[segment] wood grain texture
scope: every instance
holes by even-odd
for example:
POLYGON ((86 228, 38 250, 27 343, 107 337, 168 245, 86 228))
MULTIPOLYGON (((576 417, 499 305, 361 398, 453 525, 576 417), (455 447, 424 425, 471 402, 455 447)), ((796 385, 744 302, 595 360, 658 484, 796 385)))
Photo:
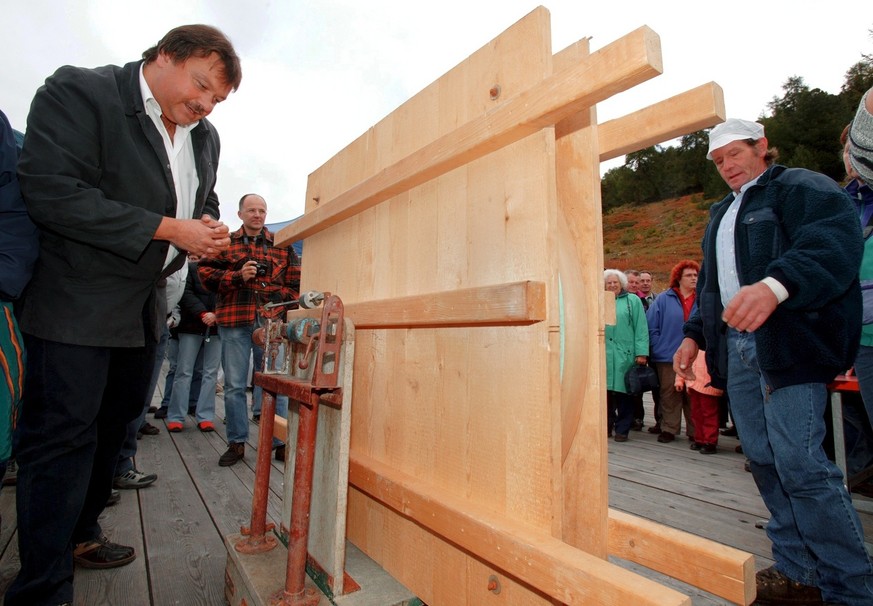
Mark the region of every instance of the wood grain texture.
POLYGON ((604 161, 654 145, 705 128, 711 127, 725 120, 726 116, 723 92, 718 84, 710 82, 650 106, 617 119, 607 121, 599 126, 600 146, 600 160, 604 161))
MULTIPOLYGON (((367 493, 421 526, 451 541, 497 569, 504 575, 516 578, 549 597, 566 604, 630 604, 647 605, 690 604, 689 598, 665 587, 647 581, 602 559, 588 554, 543 531, 513 521, 490 510, 444 493, 437 488, 364 456, 353 456, 350 466, 350 481, 357 489, 367 493)), ((470 603, 483 603, 487 595, 487 575, 480 579, 477 594, 471 595, 470 603)))
MULTIPOLYGON (((548 77, 535 87, 526 88, 489 111, 423 145, 410 154, 383 168, 335 197, 324 199, 322 193, 309 191, 307 195, 309 201, 319 200, 319 206, 307 210, 306 214, 281 230, 276 237, 280 246, 314 234, 391 198, 408 192, 412 189, 517 141, 614 95, 661 73, 660 42, 657 35, 648 27, 642 27, 591 55, 585 60, 548 77)), ((402 112, 396 122, 404 122, 402 112)))
MULTIPOLYGON (((554 136, 542 130, 404 192, 306 239, 301 288, 338 293, 349 310, 361 303, 527 282, 545 284, 545 320, 522 326, 467 326, 357 329, 353 395, 351 452, 367 455, 478 504, 491 505, 509 516, 552 534, 560 531, 558 411, 559 374, 549 332, 557 323, 555 252, 549 240, 555 229, 554 136)), ((549 61, 548 12, 540 8, 406 103, 310 176, 307 205, 314 208, 313 199, 330 200, 495 106, 487 92, 498 81, 507 99, 542 81, 545 62, 549 61)), ((396 515, 359 495, 349 500, 348 533, 355 543, 399 579, 417 579, 409 587, 430 605, 453 604, 470 591, 463 572, 473 566, 471 557, 433 534, 420 532, 396 515)), ((401 310, 384 321, 404 318, 401 310)), ((544 603, 534 593, 530 603, 544 603)))
MULTIPOLYGON (((605 343, 602 321, 604 290, 598 286, 602 283, 603 254, 597 119, 595 108, 589 108, 556 124, 556 134, 567 120, 573 120, 577 127, 572 134, 557 140, 556 151, 557 199, 561 214, 557 234, 563 317, 561 321, 561 346, 563 355, 561 370, 561 447, 563 515, 561 537, 570 544, 603 558, 607 556, 607 523, 608 489, 605 437, 605 370, 603 354, 605 343)), ((553 69, 558 72, 585 60, 589 52, 587 39, 573 44, 554 56, 553 69)))

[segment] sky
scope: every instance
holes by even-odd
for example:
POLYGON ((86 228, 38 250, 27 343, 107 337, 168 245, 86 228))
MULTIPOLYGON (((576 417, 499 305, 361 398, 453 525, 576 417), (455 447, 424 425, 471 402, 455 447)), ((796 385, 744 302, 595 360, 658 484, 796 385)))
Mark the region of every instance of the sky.
MULTIPOLYGON (((308 175, 386 115, 537 7, 536 2, 517 0, 363 0, 152 0, 146 4, 112 0, 3 0, 3 34, 0 38, 0 107, 18 130, 25 131, 27 114, 34 92, 57 67, 67 64, 87 67, 135 61, 171 28, 188 23, 210 23, 228 34, 242 60, 243 78, 240 88, 209 116, 221 135, 222 149, 217 186, 223 222, 238 228, 237 203, 242 193, 255 192, 266 197, 270 223, 293 219, 303 213, 308 175)), ((597 105, 600 122, 621 116, 713 80, 724 88, 727 116, 754 119, 762 115, 789 77, 801 76, 809 86, 838 94, 846 71, 866 53, 873 53, 873 16, 869 0, 770 2, 739 0, 732 2, 610 0, 596 3, 585 0, 554 0, 542 3, 551 13, 552 53, 586 37, 593 52, 645 24, 660 35, 664 74, 597 105)))

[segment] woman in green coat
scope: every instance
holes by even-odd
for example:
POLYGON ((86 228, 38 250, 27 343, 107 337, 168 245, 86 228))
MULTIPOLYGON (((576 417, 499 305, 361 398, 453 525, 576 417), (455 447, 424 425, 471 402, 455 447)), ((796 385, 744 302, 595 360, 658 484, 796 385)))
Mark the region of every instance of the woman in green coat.
POLYGON ((623 272, 615 269, 604 270, 605 290, 615 293, 616 320, 614 325, 607 325, 605 330, 607 381, 607 417, 608 435, 615 433, 615 442, 626 442, 633 422, 634 400, 627 392, 624 380, 625 375, 633 364, 646 364, 649 347, 649 339, 645 313, 641 300, 636 294, 627 292, 627 278, 623 272))

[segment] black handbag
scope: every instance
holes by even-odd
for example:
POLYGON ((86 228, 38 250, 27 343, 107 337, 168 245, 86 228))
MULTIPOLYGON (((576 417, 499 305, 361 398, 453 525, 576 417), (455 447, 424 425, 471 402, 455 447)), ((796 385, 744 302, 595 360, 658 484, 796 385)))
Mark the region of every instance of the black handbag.
MULTIPOLYGON (((634 363, 628 370, 625 375, 624 380, 627 393, 633 396, 637 396, 647 391, 655 391, 659 389, 659 382, 657 373, 655 369, 646 365, 641 365, 634 363)), ((628 315, 635 332, 636 327, 631 310, 629 300, 626 300, 628 315)))
POLYGON ((625 382, 625 386, 628 394, 636 396, 648 391, 654 391, 659 389, 659 382, 656 370, 649 366, 634 364, 627 372, 624 378, 625 382))

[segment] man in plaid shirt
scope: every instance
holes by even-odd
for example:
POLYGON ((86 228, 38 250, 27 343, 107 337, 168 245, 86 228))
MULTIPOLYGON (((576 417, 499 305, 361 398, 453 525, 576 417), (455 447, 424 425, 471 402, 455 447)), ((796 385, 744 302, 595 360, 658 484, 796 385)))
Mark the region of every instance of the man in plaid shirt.
MULTIPOLYGON (((197 270, 204 287, 218 294, 216 309, 219 336, 222 342, 222 363, 225 375, 225 402, 228 449, 219 459, 219 466, 230 466, 243 459, 249 426, 246 410, 246 392, 249 362, 249 356, 253 354, 255 370, 260 370, 263 362, 263 351, 252 343, 252 333, 267 317, 279 317, 292 306, 278 307, 265 311, 262 307, 268 303, 295 300, 299 297, 300 261, 293 249, 275 247, 273 234, 264 227, 267 213, 267 206, 264 198, 256 194, 246 194, 240 199, 238 215, 243 223, 242 227, 230 235, 231 243, 227 250, 215 257, 201 259, 197 270)), ((276 402, 278 415, 287 416, 287 397, 279 397, 276 402)), ((253 394, 253 408, 260 411, 261 388, 256 387, 253 394)), ((284 461, 284 444, 277 451, 276 458, 284 461)))

